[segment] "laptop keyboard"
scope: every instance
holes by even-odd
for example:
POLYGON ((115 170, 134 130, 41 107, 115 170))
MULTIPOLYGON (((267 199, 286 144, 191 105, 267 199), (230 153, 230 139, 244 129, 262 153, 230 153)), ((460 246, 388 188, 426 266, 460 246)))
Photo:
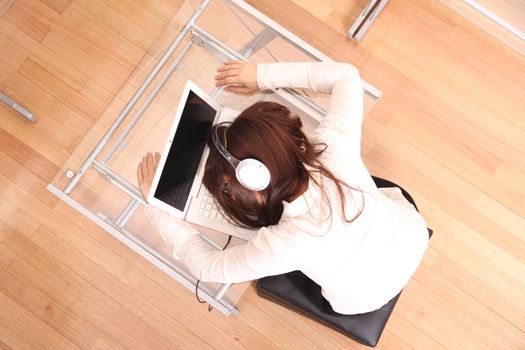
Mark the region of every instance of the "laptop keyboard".
POLYGON ((201 201, 199 209, 199 214, 205 217, 223 222, 228 224, 228 221, 221 213, 218 208, 212 195, 205 189, 201 197, 201 201))

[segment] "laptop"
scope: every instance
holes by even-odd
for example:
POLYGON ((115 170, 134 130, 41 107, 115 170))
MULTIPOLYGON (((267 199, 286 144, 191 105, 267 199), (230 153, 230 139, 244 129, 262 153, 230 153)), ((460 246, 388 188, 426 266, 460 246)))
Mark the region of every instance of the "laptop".
POLYGON ((240 112, 222 107, 192 81, 188 81, 185 86, 177 109, 169 135, 158 165, 147 200, 151 204, 189 222, 194 223, 236 237, 246 240, 253 238, 257 231, 238 227, 229 222, 220 212, 216 205, 212 196, 202 183, 205 164, 209 151, 206 145, 206 138, 213 124, 225 121, 232 121, 240 112))

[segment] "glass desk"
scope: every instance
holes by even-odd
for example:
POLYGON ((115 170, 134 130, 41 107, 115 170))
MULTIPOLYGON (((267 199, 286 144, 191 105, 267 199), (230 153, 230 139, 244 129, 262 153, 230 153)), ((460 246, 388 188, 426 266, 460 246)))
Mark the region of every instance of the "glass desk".
MULTIPOLYGON (((144 202, 137 186, 136 167, 146 151, 162 151, 183 87, 188 78, 193 81, 225 107, 241 110, 258 100, 273 100, 284 104, 302 117, 306 130, 314 127, 323 114, 328 100, 326 95, 288 89, 262 93, 247 97, 240 97, 215 88, 213 79, 217 68, 226 60, 236 59, 255 62, 296 61, 329 61, 329 58, 244 2, 237 0, 207 0, 202 2, 186 1, 104 112, 61 169, 48 188, 51 192, 191 291, 195 291, 196 280, 181 263, 173 259, 157 233, 149 224, 142 210, 144 202)), ((227 285, 199 283, 199 297, 226 315, 239 312, 235 305, 249 284, 227 285)), ((226 235, 199 227, 204 240, 219 250, 226 241, 226 235)), ((365 113, 370 110, 382 93, 364 81, 365 113)), ((242 243, 242 239, 234 238, 232 244, 242 243)))

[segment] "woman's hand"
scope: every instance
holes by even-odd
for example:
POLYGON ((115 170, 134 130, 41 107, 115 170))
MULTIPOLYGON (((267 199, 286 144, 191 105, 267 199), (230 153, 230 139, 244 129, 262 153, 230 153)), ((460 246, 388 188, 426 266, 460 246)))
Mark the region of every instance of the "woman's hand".
POLYGON ((137 173, 138 183, 139 187, 144 199, 147 200, 149 191, 151 187, 152 183, 158 164, 160 160, 160 153, 156 152, 154 156, 151 152, 148 152, 142 159, 137 168, 137 173))
POLYGON ((215 76, 216 82, 216 86, 227 86, 226 90, 243 95, 249 95, 259 90, 257 83, 257 68, 256 64, 242 61, 227 61, 225 64, 217 69, 218 74, 215 76))

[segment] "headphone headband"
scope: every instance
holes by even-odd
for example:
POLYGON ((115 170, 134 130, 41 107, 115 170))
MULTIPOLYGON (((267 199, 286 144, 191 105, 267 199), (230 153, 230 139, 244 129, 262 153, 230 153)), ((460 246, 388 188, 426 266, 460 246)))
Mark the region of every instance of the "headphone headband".
MULTIPOLYGON (((234 169, 237 167, 240 162, 240 161, 231 155, 221 143, 217 134, 217 131, 219 127, 228 125, 228 126, 232 124, 232 122, 220 122, 214 129, 214 131, 212 135, 213 142, 215 146, 217 149, 226 160, 231 164, 234 169)), ((226 130, 225 132, 225 137, 226 135, 226 130)))

